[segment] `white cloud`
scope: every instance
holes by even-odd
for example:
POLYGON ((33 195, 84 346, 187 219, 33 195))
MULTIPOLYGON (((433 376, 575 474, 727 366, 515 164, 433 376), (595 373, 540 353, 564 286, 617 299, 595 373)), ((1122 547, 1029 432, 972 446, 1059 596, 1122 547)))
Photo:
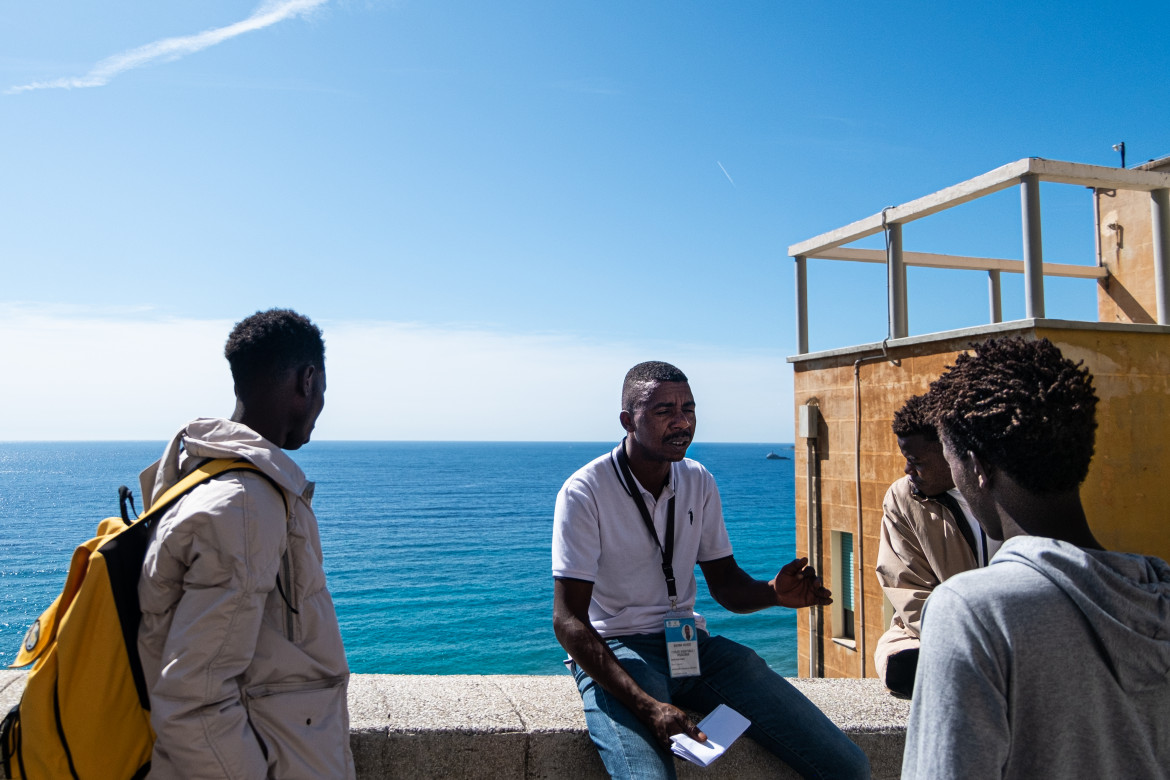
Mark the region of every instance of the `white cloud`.
MULTIPOLYGON (((414 440, 492 440, 609 441, 622 435, 617 420, 622 376, 631 365, 647 358, 675 362, 688 373, 699 405, 700 441, 791 441, 792 377, 779 351, 718 350, 679 343, 602 343, 569 335, 504 333, 461 327, 435 327, 404 323, 321 320, 327 343, 328 388, 326 407, 315 433, 319 439, 414 440)), ((0 343, 5 344, 7 379, 0 387, 0 440, 59 440, 166 439, 188 418, 230 414, 234 405, 229 372, 221 351, 232 321, 161 317, 147 312, 114 318, 76 310, 0 306, 0 343)))
POLYGON ((5 91, 11 94, 41 89, 66 89, 104 86, 121 73, 156 61, 172 61, 215 45, 245 33, 256 31, 293 17, 305 15, 329 0, 266 0, 246 19, 229 25, 204 31, 193 35, 165 38, 109 57, 99 62, 85 76, 65 78, 13 87, 5 91))

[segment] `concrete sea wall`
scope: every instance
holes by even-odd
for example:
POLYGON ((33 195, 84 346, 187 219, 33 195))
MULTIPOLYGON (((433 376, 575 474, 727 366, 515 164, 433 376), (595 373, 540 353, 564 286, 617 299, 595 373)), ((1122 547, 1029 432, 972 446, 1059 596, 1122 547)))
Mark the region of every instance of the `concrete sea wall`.
MULTIPOLYGON (((354 675, 350 688, 351 743, 359 778, 525 778, 606 778, 605 771, 588 737, 579 697, 571 677, 567 676, 463 676, 354 675)), ((892 697, 873 679, 791 679, 792 684, 810 698, 869 755, 875 780, 898 778, 900 773, 909 703, 892 697)), ((729 779, 796 778, 796 773, 745 737, 707 770, 678 760, 679 778, 729 779)), ((0 671, 0 711, 5 712, 17 703, 24 686, 24 671, 0 671)))

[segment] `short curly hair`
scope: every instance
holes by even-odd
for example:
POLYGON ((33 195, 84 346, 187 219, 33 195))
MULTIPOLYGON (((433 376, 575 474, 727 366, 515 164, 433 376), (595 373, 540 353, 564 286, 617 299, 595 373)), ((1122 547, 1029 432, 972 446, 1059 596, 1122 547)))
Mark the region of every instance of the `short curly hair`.
POLYGON ((1097 398, 1088 369, 1064 357, 1058 348, 1046 339, 1003 338, 972 345, 973 353, 962 353, 941 377, 930 385, 932 415, 942 437, 959 453, 972 452, 986 462, 1002 470, 1023 487, 1038 493, 1063 492, 1077 487, 1086 477, 1094 449, 1097 398))
POLYGON ((254 314, 237 323, 229 336, 224 350, 238 393, 245 393, 258 389, 264 383, 273 381, 280 373, 288 369, 312 365, 320 370, 324 370, 324 342, 320 329, 306 317, 292 310, 276 308, 254 314))
POLYGON ((893 432, 896 437, 921 436, 928 441, 939 441, 938 435, 931 411, 931 398, 927 393, 910 397, 894 415, 892 426, 893 432))
POLYGON ((627 412, 633 413, 636 406, 644 396, 643 389, 646 385, 664 382, 687 382, 688 378, 681 370, 671 364, 660 361, 648 361, 636 365, 628 371, 623 382, 622 397, 622 409, 627 412))

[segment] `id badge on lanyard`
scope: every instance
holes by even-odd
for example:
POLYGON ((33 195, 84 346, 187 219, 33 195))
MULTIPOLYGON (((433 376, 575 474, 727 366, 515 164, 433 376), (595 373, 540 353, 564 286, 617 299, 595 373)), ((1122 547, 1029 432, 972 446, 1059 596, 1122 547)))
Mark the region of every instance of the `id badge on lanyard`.
POLYGON ((671 609, 664 618, 664 633, 671 678, 700 675, 698 636, 693 613, 682 613, 671 609))
POLYGON ((673 571, 674 519, 675 500, 673 496, 669 501, 665 545, 660 543, 650 515, 628 465, 623 442, 618 455, 618 461, 628 486, 628 490, 656 544, 663 551, 662 566, 670 602, 670 609, 664 617, 664 636, 671 677, 699 676, 700 672, 698 641, 698 634, 693 613, 677 611, 676 583, 673 571))

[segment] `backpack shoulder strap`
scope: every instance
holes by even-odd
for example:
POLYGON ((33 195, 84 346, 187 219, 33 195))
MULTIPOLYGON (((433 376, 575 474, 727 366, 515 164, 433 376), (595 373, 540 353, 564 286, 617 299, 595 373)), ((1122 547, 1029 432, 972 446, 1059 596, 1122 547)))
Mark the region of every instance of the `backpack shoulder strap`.
MULTIPOLYGON (((241 470, 252 470, 268 478, 256 465, 241 459, 221 458, 208 461, 200 465, 192 472, 163 492, 144 513, 139 519, 139 521, 163 512, 180 497, 196 486, 228 471, 241 470)), ((284 491, 278 489, 283 498, 284 491)))
MULTIPOLYGON (((198 485, 226 472, 238 470, 247 470, 256 472, 269 483, 281 498, 284 505, 287 524, 291 510, 285 490, 280 487, 273 478, 251 462, 240 459, 214 459, 204 463, 163 493, 137 521, 142 522, 162 513, 179 498, 198 485)), ((276 581, 276 587, 282 598, 294 614, 298 613, 285 593, 278 574, 276 581)))

